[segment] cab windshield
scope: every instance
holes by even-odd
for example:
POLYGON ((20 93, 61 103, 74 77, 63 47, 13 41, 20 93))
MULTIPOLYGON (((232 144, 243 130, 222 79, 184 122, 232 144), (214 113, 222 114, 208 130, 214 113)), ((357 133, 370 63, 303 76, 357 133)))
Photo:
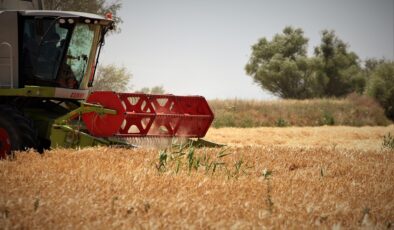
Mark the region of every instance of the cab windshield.
POLYGON ((67 51, 66 55, 59 72, 58 77, 58 82, 61 87, 72 88, 79 88, 74 86, 81 84, 87 70, 88 65, 88 61, 91 51, 95 33, 97 26, 89 24, 77 24, 74 29, 67 51))
POLYGON ((79 88, 88 69, 88 64, 92 49, 94 46, 95 35, 99 33, 100 26, 91 24, 79 23, 74 23, 70 24, 66 23, 61 24, 53 19, 27 19, 24 23, 23 48, 22 55, 22 73, 25 79, 25 84, 70 88, 79 88))

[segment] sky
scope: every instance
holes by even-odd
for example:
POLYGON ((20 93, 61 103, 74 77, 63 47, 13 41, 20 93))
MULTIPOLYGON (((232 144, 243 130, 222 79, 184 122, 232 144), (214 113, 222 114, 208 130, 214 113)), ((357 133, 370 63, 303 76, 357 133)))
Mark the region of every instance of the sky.
POLYGON ((383 58, 394 61, 394 0, 227 0, 123 0, 119 15, 122 19, 121 33, 110 35, 107 39, 101 55, 101 64, 114 64, 125 67, 133 75, 131 91, 140 89, 144 87, 163 86, 166 92, 178 95, 202 95, 209 99, 252 99, 265 100, 276 99, 273 95, 261 89, 244 70, 251 53, 251 46, 263 37, 270 39, 277 33, 281 33, 284 27, 291 26, 304 29, 304 36, 309 39, 308 55, 313 55, 313 48, 319 45, 322 29, 335 30, 337 36, 349 45, 349 50, 357 53, 362 61, 368 58, 383 58))

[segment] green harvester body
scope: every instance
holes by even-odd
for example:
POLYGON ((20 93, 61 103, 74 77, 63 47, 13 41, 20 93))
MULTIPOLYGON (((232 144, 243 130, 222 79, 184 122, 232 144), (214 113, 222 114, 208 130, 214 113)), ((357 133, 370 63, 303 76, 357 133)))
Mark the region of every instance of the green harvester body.
POLYGON ((107 91, 99 92, 90 92, 93 85, 97 65, 106 33, 113 28, 112 18, 86 13, 42 10, 43 2, 39 0, 25 1, 3 0, 0 4, 0 31, 7 31, 0 33, 0 159, 13 151, 34 148, 40 152, 52 148, 75 148, 100 145, 133 147, 128 138, 152 137, 167 138, 177 137, 188 138, 199 138, 205 135, 213 119, 213 114, 205 99, 199 96, 150 95, 135 93, 119 93, 107 91), (27 9, 9 10, 22 5, 27 9), (28 8, 29 4, 40 8, 28 8))

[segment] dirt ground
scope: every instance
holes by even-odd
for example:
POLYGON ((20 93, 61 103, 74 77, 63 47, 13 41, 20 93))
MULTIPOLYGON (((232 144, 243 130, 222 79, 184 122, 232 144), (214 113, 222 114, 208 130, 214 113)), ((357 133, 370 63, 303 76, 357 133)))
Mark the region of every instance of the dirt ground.
POLYGON ((0 162, 0 229, 151 229, 186 228, 202 229, 289 228, 294 229, 307 228, 318 229, 363 228, 392 229, 394 224, 394 150, 382 148, 383 136, 389 132, 394 133, 394 126, 384 127, 363 127, 359 128, 343 127, 294 128, 210 129, 206 139, 228 144, 226 148, 212 149, 175 148, 164 150, 142 148, 129 150, 116 148, 98 147, 77 150, 63 149, 52 150, 40 155, 34 152, 17 153, 15 158, 0 162))

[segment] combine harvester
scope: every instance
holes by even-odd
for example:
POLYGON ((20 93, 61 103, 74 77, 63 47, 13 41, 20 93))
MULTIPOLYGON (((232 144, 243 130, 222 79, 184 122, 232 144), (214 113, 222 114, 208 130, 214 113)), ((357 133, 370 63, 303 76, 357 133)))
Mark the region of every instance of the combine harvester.
POLYGON ((60 147, 70 148, 100 145, 113 145, 130 146, 129 138, 157 137, 162 138, 182 137, 187 138, 199 138, 204 137, 213 120, 214 116, 206 100, 200 96, 151 95, 138 93, 94 92, 89 95, 89 88, 93 85, 96 68, 106 33, 114 27, 111 15, 104 17, 92 14, 74 12, 48 11, 43 10, 41 1, 33 0, 29 1, 3 0, 0 4, 0 159, 13 151, 33 148, 40 152, 46 149, 60 147))

